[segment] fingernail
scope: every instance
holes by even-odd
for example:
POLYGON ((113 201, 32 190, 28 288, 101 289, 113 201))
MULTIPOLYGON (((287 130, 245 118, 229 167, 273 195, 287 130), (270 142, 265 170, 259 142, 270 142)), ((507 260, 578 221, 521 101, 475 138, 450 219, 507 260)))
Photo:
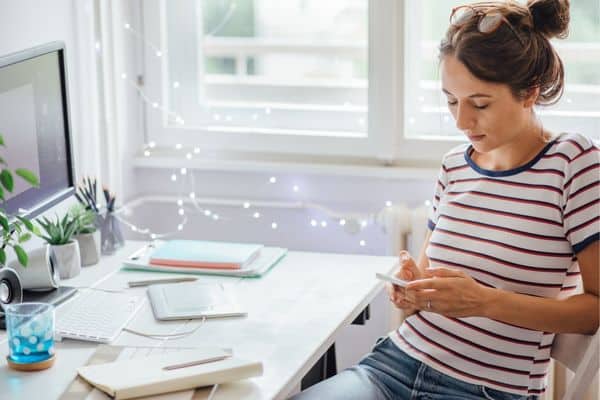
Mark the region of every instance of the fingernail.
POLYGON ((403 251, 403 252, 400 253, 400 260, 402 261, 406 261, 410 259, 410 257, 408 253, 403 251))

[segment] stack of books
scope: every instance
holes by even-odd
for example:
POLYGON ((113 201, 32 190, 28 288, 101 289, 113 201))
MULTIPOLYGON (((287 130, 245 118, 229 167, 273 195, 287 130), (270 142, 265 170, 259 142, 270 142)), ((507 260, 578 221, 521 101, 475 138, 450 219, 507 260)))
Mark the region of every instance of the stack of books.
POLYGON ((128 269, 174 272, 212 274, 249 277, 260 276, 280 261, 287 254, 287 248, 269 247, 259 244, 250 244, 226 242, 187 240, 173 240, 159 243, 148 249, 142 254, 136 252, 124 262, 124 267, 128 269))

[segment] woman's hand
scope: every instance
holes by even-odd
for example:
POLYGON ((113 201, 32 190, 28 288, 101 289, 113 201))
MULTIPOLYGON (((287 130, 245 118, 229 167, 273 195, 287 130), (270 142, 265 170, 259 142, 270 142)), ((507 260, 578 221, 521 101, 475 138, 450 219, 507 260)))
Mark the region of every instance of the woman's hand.
MULTIPOLYGON (((421 273, 414 260, 407 251, 401 251, 399 257, 399 263, 400 269, 395 274, 395 276, 403 280, 410 281, 422 278, 421 273)), ((387 283, 386 287, 390 300, 398 308, 403 310, 406 316, 413 314, 417 309, 412 301, 407 301, 405 294, 405 288, 393 284, 387 283)))
POLYGON ((450 317, 484 316, 487 304, 493 299, 493 290, 478 283, 466 273, 460 270, 441 267, 437 268, 429 268, 425 271, 424 278, 410 283, 406 286, 406 300, 412 302, 417 309, 438 313, 450 317))

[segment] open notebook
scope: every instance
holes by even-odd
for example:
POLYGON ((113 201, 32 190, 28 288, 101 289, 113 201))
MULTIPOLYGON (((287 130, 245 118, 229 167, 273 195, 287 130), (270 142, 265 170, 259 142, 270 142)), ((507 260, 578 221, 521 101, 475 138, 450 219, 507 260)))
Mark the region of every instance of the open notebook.
MULTIPOLYGON (((194 349, 174 349, 156 348, 156 351, 149 351, 140 353, 139 349, 114 346, 105 346, 100 350, 104 359, 97 363, 91 363, 78 369, 79 377, 103 392, 116 399, 126 399, 167 393, 234 381, 262 375, 263 369, 261 362, 241 359, 234 356, 228 351, 216 348, 194 349)), ((68 388, 62 398, 71 394, 68 388)))
MULTIPOLYGON (((194 274, 205 274, 231 276, 246 277, 259 277, 275 265, 286 255, 288 250, 286 248, 272 247, 263 247, 257 257, 248 265, 246 265, 239 269, 223 269, 171 266, 150 264, 150 258, 155 246, 151 244, 140 249, 123 261, 123 268, 128 269, 162 272, 172 272, 194 274)), ((157 246, 161 244, 158 241, 157 246)))

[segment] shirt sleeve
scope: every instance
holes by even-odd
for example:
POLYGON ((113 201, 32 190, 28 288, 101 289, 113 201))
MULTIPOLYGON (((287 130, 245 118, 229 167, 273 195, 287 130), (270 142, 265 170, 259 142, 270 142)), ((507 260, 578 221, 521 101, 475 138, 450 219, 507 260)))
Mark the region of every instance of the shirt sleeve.
POLYGON ((445 190, 447 186, 447 170, 444 162, 441 167, 438 176, 435 186, 434 194, 429 214, 428 223, 428 228, 432 231, 434 230, 438 220, 439 216, 439 206, 445 190))
POLYGON ((570 161, 566 173, 563 191, 563 225, 566 238, 570 243, 576 255, 588 245, 600 239, 600 152, 597 146, 590 144, 588 148, 584 149, 570 161))

